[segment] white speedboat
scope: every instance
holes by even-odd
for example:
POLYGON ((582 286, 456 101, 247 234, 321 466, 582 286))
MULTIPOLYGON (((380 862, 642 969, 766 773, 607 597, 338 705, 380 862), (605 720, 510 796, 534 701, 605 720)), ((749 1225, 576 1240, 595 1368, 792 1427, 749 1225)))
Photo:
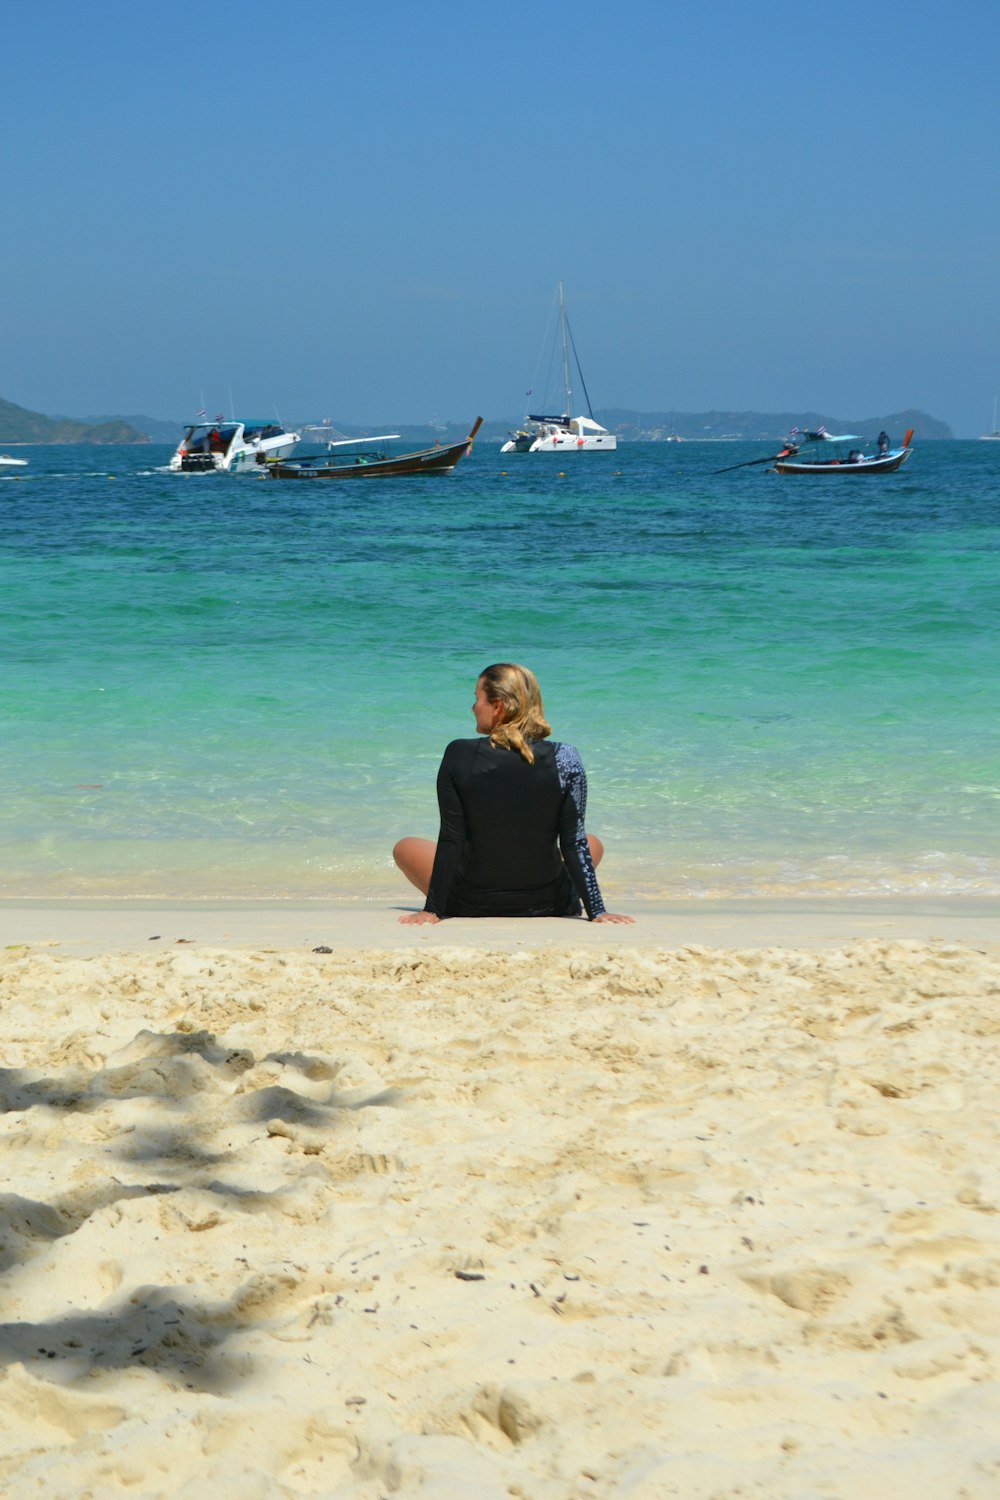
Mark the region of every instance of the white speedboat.
POLYGON ((193 472, 221 471, 234 473, 247 472, 263 473, 268 462, 289 457, 300 439, 300 433, 285 430, 279 423, 235 419, 219 420, 213 422, 199 421, 188 425, 169 465, 172 471, 193 472))
POLYGON ((22 467, 27 465, 28 461, 25 459, 14 457, 4 454, 0 454, 0 466, 22 467))
POLYGON ((595 421, 566 314, 562 283, 558 283, 558 337, 561 355, 564 407, 562 415, 531 414, 526 415, 524 427, 512 432, 509 439, 501 448, 501 453, 520 452, 614 451, 617 447, 617 436, 595 421), (571 416, 573 394, 570 382, 570 349, 587 405, 587 415, 571 416))

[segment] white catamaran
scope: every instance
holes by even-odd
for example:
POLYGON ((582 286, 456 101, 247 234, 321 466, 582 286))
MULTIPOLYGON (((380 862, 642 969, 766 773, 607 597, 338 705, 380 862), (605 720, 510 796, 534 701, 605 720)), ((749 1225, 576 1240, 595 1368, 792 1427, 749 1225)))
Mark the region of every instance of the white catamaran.
POLYGON ((980 435, 980 440, 995 440, 1000 441, 1000 426, 998 426, 998 399, 996 396, 994 401, 992 431, 980 435))
POLYGON ((565 309, 563 285, 560 281, 558 288, 558 335, 561 355, 564 402, 563 412, 559 415, 527 414, 523 427, 511 433, 509 440, 501 446, 501 453, 519 452, 614 451, 617 446, 617 436, 598 423, 594 417, 565 309), (571 351, 587 407, 587 415, 571 416, 573 394, 570 381, 570 355, 571 351))

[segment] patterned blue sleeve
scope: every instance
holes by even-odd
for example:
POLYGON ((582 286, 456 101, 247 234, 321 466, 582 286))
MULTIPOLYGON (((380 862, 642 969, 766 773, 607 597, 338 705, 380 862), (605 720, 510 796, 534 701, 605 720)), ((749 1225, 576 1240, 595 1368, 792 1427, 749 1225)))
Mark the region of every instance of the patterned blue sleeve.
POLYGON ((603 914, 605 910, 587 840, 585 826, 587 795, 587 778, 580 756, 573 745, 555 743, 554 748, 559 783, 563 796, 559 829, 560 850, 564 861, 590 920, 603 914))

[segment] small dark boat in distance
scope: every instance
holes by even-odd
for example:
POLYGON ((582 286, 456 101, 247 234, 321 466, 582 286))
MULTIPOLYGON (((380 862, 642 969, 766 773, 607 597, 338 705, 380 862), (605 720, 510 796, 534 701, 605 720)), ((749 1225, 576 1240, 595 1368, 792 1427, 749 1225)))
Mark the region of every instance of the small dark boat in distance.
POLYGON ((360 446, 366 439, 349 440, 350 447, 338 452, 334 451, 338 444, 329 444, 328 453, 267 464, 267 471, 270 477, 278 479, 354 479, 401 476, 419 474, 438 474, 451 472, 465 453, 469 451, 483 419, 478 416, 468 436, 458 443, 395 455, 382 450, 361 450, 360 446))

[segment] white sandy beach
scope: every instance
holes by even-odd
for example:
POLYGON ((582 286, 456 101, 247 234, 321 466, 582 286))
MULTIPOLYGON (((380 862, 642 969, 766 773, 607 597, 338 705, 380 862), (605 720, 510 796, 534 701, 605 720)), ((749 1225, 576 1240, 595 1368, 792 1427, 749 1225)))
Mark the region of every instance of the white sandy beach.
POLYGON ((432 929, 399 927, 396 909, 3 902, 0 1001, 3 1016, 0 1382, 0 1486, 5 1497, 434 1497, 441 1499, 911 1500, 914 1495, 992 1500, 1000 1493, 1000 1212, 998 1117, 1000 985, 997 903, 690 906, 643 910, 634 929, 555 922, 449 922, 432 929))

